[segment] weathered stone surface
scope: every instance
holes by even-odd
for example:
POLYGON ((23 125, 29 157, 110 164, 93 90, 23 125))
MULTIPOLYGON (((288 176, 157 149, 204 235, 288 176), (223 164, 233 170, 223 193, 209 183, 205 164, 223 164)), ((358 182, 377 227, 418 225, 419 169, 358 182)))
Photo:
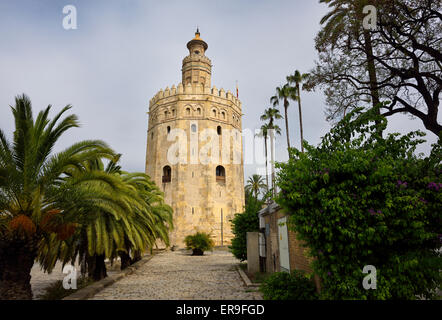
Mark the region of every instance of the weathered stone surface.
POLYGON ((251 290, 245 286, 236 268, 239 261, 233 257, 230 252, 218 250, 208 252, 203 256, 191 256, 189 252, 182 250, 168 251, 154 256, 150 261, 139 268, 132 274, 125 277, 97 293, 92 299, 99 300, 112 300, 116 299, 125 300, 136 299, 159 300, 194 300, 198 299, 205 300, 251 300, 262 299, 260 294, 251 290))

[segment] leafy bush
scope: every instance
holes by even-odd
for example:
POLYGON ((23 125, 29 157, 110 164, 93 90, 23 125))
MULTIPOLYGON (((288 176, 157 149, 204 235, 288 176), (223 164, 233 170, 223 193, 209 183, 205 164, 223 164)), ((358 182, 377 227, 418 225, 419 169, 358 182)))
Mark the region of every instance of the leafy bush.
POLYGON ((214 245, 213 241, 207 233, 198 232, 195 234, 186 236, 185 241, 184 239, 187 249, 192 249, 193 251, 193 255, 203 255, 204 251, 207 251, 212 249, 214 245))
POLYGON ((245 261, 247 258, 247 251, 246 236, 247 232, 252 232, 259 231, 259 221, 258 212, 262 207, 263 202, 259 200, 251 195, 249 195, 245 209, 244 213, 237 213, 231 221, 232 225, 232 233, 235 235, 231 242, 231 246, 229 248, 234 256, 241 261, 245 261))
POLYGON ((376 109, 362 115, 358 109, 350 114, 326 135, 318 147, 305 145, 305 154, 293 149, 291 158, 287 164, 279 164, 278 184, 281 190, 277 201, 290 215, 289 226, 306 244, 315 260, 313 264, 314 271, 322 278, 322 298, 331 299, 415 299, 417 295, 428 299, 435 298, 434 291, 441 283, 442 258, 440 254, 442 222, 441 143, 434 145, 431 155, 425 158, 414 154, 415 147, 424 140, 418 139, 425 134, 414 131, 406 135, 390 134, 384 138, 379 134, 387 125, 386 119, 376 116, 376 109), (367 274, 362 273, 364 265, 374 265, 377 270, 377 290, 364 290, 362 283, 367 274))
POLYGON ((300 271, 294 270, 290 273, 284 272, 276 272, 266 278, 260 287, 260 290, 263 294, 263 298, 266 300, 312 300, 317 299, 316 289, 313 280, 302 272, 300 271))

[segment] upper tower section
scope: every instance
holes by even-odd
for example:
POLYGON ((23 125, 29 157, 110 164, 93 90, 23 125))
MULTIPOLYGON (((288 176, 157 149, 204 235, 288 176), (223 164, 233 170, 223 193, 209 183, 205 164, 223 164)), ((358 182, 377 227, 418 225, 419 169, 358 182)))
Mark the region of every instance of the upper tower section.
POLYGON ((187 47, 189 50, 189 55, 183 59, 182 68, 182 82, 184 85, 191 84, 191 85, 198 84, 203 85, 201 86, 211 88, 211 69, 212 67, 211 60, 205 56, 208 46, 206 42, 200 38, 200 33, 198 27, 194 38, 187 43, 187 47))

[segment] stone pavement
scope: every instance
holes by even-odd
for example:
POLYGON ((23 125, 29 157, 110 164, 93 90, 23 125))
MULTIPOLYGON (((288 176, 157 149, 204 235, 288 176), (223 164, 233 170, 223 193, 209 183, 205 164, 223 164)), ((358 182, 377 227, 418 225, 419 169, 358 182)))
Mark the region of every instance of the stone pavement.
POLYGON ((239 263, 230 252, 219 250, 208 252, 203 256, 191 256, 188 251, 181 250, 177 251, 166 251, 155 256, 132 274, 127 276, 99 292, 91 299, 100 300, 116 299, 125 300, 135 299, 158 300, 163 300, 167 299, 176 300, 252 300, 261 299, 261 295, 245 286, 240 277, 235 267, 239 263))

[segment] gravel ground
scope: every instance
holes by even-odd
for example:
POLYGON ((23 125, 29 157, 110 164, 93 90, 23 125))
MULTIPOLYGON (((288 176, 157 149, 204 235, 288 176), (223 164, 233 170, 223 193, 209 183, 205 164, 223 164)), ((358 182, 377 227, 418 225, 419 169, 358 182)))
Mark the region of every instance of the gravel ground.
POLYGON ((242 281, 235 267, 239 261, 228 251, 215 250, 207 253, 203 256, 191 256, 187 251, 182 250, 178 251, 169 251, 158 254, 132 274, 127 276, 101 291, 92 298, 96 300, 129 300, 133 299, 160 300, 256 300, 262 299, 260 294, 247 288, 242 281))

